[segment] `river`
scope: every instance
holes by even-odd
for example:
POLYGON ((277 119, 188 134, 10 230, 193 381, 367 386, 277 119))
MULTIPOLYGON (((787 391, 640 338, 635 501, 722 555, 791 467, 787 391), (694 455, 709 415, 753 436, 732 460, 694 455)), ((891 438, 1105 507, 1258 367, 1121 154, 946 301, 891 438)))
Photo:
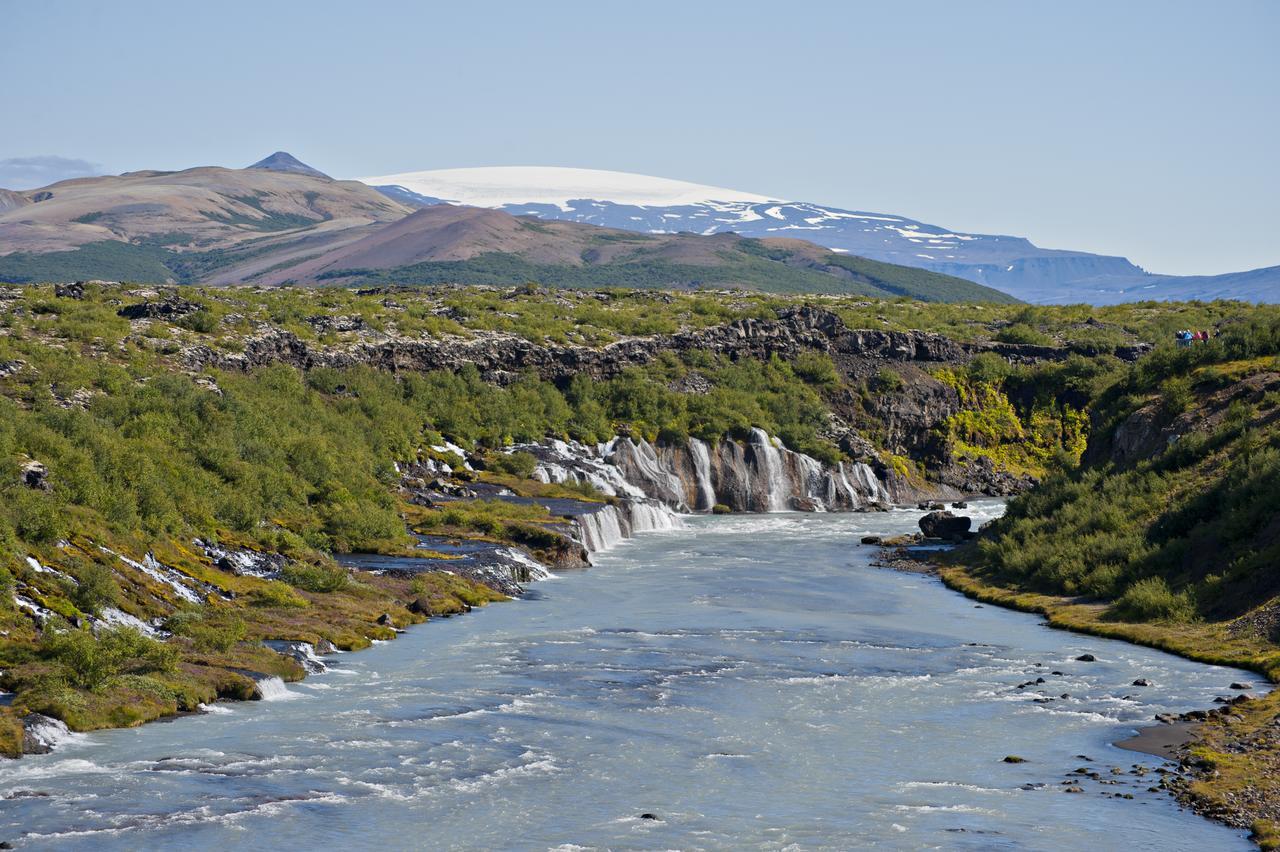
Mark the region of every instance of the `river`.
MULTIPOLYGON (((1154 779, 1109 772, 1161 761, 1109 745, 1157 713, 1205 707, 1244 673, 1189 662, 1140 647, 1050 630, 1035 616, 976 605, 931 578, 870 568, 874 548, 857 545, 860 536, 912 530, 920 512, 695 517, 683 529, 642 535, 597 558, 595 568, 536 583, 527 598, 410 629, 395 641, 329 659, 333 667, 262 702, 217 705, 211 712, 138 728, 76 736, 53 754, 0 764, 0 840, 35 849, 549 848, 883 848, 1152 849, 1250 848, 1243 835, 1180 810, 1166 795, 1146 792, 1154 779), (1084 779, 1082 793, 1064 793, 1062 780, 1082 765, 1119 784, 1084 779), (1040 676, 1046 684, 1017 689, 1040 676), (1088 651, 1098 662, 1074 661, 1088 651)), ((981 517, 1001 508, 981 501, 970 511, 981 517)))

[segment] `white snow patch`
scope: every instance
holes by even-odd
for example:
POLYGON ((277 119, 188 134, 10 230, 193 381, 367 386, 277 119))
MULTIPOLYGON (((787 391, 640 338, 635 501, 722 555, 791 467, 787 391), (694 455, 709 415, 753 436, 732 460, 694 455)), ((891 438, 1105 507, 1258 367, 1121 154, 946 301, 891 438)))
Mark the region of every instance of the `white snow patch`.
POLYGON ((765 203, 781 200, 747 192, 657 177, 604 170, 527 166, 489 167, 431 170, 357 178, 368 185, 398 185, 420 194, 462 204, 484 207, 500 207, 507 204, 553 204, 568 212, 568 202, 577 199, 607 200, 620 204, 643 206, 669 206, 699 204, 711 201, 765 203))

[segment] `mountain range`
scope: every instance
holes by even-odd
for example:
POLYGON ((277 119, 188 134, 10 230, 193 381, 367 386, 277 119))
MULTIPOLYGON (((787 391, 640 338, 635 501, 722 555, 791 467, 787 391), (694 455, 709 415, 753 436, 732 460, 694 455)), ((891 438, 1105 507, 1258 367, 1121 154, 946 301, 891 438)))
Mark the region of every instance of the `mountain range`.
POLYGON ((1023 237, 966 233, 892 214, 844 210, 827 205, 783 200, 721 188, 617 172, 567 168, 499 167, 424 171, 360 178, 403 204, 417 206, 446 202, 497 208, 511 213, 655 233, 688 232, 707 234, 730 232, 752 237, 793 237, 862 257, 944 273, 996 288, 1027 302, 1107 304, 1134 300, 1235 298, 1254 301, 1274 301, 1280 297, 1280 266, 1213 276, 1174 276, 1149 273, 1123 257, 1041 248, 1023 237))
POLYGON ((1116 302, 1149 299, 1237 299, 1275 302, 1280 294, 1280 267, 1214 276, 1168 276, 1149 273, 1122 257, 1040 248, 1022 237, 963 233, 896 215, 855 211, 656 177, 587 169, 511 167, 433 170, 338 181, 281 150, 244 169, 209 167, 71 179, 27 192, 0 189, 0 281, 23 282, 88 278, 208 284, 506 284, 533 281, 553 286, 736 287, 782 292, 836 292, 949 301, 1116 302))
POLYGON ((1005 293, 952 276, 843 254, 797 238, 753 239, 733 234, 645 233, 578 222, 554 221, 477 206, 405 204, 361 182, 336 180, 280 151, 245 169, 203 167, 174 172, 147 171, 63 181, 37 190, 5 193, 0 200, 0 281, 20 282, 90 278, 208 284, 508 284, 532 281, 553 286, 734 287, 781 292, 824 292, 943 301, 1014 301, 1005 293))

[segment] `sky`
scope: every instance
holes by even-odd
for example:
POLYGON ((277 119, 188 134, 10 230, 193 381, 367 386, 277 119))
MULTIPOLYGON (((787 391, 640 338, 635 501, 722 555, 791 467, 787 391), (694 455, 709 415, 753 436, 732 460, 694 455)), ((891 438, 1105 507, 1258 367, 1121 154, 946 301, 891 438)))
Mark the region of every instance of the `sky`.
POLYGON ((1025 236, 1042 246, 1124 255, 1152 272, 1205 275, 1280 264, 1280 2, 1270 0, 1074 2, 797 2, 489 3, 223 1, 207 3, 0 0, 0 24, 7 46, 0 54, 0 187, 30 188, 72 175, 205 165, 244 166, 280 148, 337 177, 472 166, 551 165, 638 172, 858 210, 902 215, 956 230, 1025 236))

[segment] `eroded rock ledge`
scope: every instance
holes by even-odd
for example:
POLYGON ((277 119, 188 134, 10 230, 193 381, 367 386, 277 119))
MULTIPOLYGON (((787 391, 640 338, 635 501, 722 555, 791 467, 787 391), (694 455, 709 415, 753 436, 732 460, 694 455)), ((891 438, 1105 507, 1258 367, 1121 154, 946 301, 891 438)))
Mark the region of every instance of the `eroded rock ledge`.
MULTIPOLYGON (((743 319, 711 328, 622 340, 599 348, 533 342, 513 334, 479 331, 472 337, 448 336, 430 339, 391 336, 382 341, 329 346, 309 344, 287 330, 275 328, 245 339, 243 352, 225 352, 203 345, 188 346, 179 355, 187 369, 247 370, 280 362, 302 369, 366 365, 390 371, 456 370, 469 363, 475 365, 486 380, 504 384, 529 369, 548 381, 564 380, 581 373, 597 379, 612 379, 627 367, 647 364, 664 351, 702 350, 736 359, 745 358, 792 357, 806 351, 823 351, 832 355, 892 362, 961 363, 982 352, 993 352, 1018 363, 1065 359, 1073 350, 1061 347, 998 343, 965 343, 931 332, 849 329, 837 315, 824 309, 805 306, 781 310, 776 320, 743 319)), ((1116 352, 1121 358, 1134 359, 1142 348, 1130 347, 1116 352)))

